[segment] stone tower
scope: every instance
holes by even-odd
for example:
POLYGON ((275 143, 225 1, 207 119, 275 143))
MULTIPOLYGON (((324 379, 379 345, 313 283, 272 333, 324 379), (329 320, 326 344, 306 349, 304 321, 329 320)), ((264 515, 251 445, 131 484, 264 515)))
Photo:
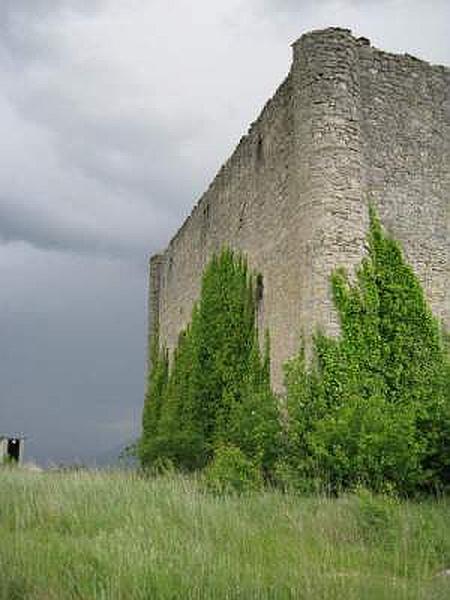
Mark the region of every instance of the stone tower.
POLYGON ((263 292, 259 310, 260 326, 270 329, 274 388, 282 389, 282 364, 297 351, 301 333, 307 338, 317 326, 332 334, 339 331, 330 296, 330 274, 337 265, 352 269, 364 255, 369 203, 376 205, 385 228, 402 242, 407 258, 419 275, 435 314, 450 328, 450 68, 432 65, 408 55, 395 55, 373 48, 366 38, 354 38, 349 30, 332 28, 305 34, 293 46, 293 61, 289 74, 205 192, 164 253, 152 257, 150 264, 150 334, 158 324, 161 342, 173 351, 180 331, 189 322, 192 308, 198 297, 202 270, 213 252, 227 245, 245 252, 251 266, 263 274, 263 292))

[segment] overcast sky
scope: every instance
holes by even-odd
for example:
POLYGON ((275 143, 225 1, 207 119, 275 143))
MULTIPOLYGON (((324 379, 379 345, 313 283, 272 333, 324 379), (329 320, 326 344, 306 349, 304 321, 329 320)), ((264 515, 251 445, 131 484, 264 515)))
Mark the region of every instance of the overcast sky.
POLYGON ((40 461, 87 460, 138 435, 144 390, 147 268, 148 256, 165 246, 204 189, 289 70, 291 43, 307 30, 340 25, 371 39, 373 44, 388 51, 414 54, 432 62, 450 65, 450 2, 446 0, 195 0, 0 0, 0 432, 26 432, 28 439, 27 455, 40 461))

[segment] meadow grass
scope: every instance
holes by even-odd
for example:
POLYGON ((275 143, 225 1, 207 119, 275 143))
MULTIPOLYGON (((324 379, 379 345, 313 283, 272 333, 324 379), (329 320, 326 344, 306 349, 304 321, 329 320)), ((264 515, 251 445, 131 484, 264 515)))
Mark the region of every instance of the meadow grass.
POLYGON ((35 473, 3 468, 0 472, 0 599, 157 599, 331 599, 360 600, 383 599, 450 599, 450 577, 443 574, 450 566, 450 500, 443 498, 416 503, 372 495, 364 491, 339 498, 308 497, 269 491, 240 496, 214 496, 204 491, 199 481, 177 475, 146 479, 135 474, 116 472, 35 473))

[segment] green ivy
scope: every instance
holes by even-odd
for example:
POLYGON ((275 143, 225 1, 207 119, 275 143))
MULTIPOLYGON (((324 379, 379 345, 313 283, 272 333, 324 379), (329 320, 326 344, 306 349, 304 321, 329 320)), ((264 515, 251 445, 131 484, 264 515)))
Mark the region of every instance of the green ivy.
POLYGON ((157 330, 150 343, 150 357, 151 371, 148 379, 143 414, 143 433, 138 446, 138 453, 142 464, 149 464, 156 458, 155 454, 154 441, 158 434, 158 427, 161 415, 163 403, 168 383, 168 355, 166 349, 160 349, 158 332, 157 330))
POLYGON ((213 256, 203 275, 199 302, 194 308, 190 325, 180 335, 178 346, 171 359, 170 373, 167 378, 167 355, 159 350, 159 341, 155 336, 152 365, 145 408, 141 458, 143 466, 149 466, 157 460, 170 460, 176 467, 188 470, 201 468, 211 461, 217 448, 228 444, 240 449, 248 460, 255 461, 265 472, 269 471, 275 457, 280 428, 276 401, 270 387, 270 354, 268 337, 264 357, 261 356, 256 320, 255 275, 250 273, 244 257, 225 248, 220 254, 213 256))
POLYGON ((333 295, 341 326, 341 337, 333 339, 319 333, 314 338, 312 366, 307 368, 303 349, 286 367, 287 402, 290 416, 289 447, 290 458, 305 477, 318 478, 333 489, 345 488, 361 482, 377 490, 387 487, 405 493, 447 484, 449 480, 449 444, 450 366, 443 333, 432 313, 418 279, 404 258, 400 245, 384 232, 375 211, 371 209, 367 257, 363 260, 353 284, 342 269, 332 275, 333 295))
POLYGON ((239 447, 229 446, 219 446, 216 450, 214 457, 205 470, 204 479, 207 489, 215 493, 222 494, 240 494, 247 492, 259 490, 262 486, 263 480, 261 472, 257 465, 254 461, 249 460, 239 447))

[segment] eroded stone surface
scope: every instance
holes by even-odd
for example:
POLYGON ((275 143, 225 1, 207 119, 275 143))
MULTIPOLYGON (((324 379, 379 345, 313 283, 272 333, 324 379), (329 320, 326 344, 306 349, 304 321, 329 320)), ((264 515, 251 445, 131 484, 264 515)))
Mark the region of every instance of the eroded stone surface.
POLYGON ((289 74, 211 184, 164 252, 152 259, 150 272, 150 324, 159 324, 161 341, 173 351, 179 333, 189 320, 194 302, 198 299, 201 273, 212 253, 227 245, 244 251, 252 267, 264 275, 264 291, 259 318, 261 326, 269 329, 271 336, 273 381, 277 390, 282 388, 282 364, 297 351, 301 334, 308 338, 316 326, 334 335, 339 330, 330 297, 329 277, 334 267, 345 266, 351 270, 364 253, 369 201, 377 207, 384 225, 403 245, 407 256, 422 281, 435 314, 450 328, 450 68, 432 65, 407 55, 392 55, 372 47, 366 38, 355 39, 349 30, 332 28, 303 35, 293 46, 293 63, 289 74))

